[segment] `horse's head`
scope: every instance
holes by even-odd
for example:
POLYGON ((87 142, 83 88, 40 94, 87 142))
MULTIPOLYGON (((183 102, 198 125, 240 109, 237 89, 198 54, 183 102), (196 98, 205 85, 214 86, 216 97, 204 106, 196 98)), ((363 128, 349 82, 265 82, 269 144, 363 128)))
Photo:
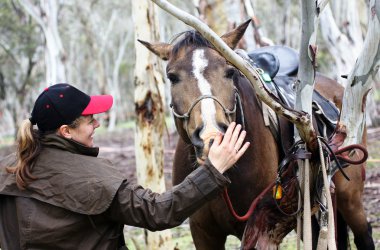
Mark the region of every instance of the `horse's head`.
MULTIPOLYGON (((236 116, 236 111, 240 102, 240 98, 237 92, 234 84, 241 73, 237 69, 227 62, 225 58, 218 53, 211 44, 196 31, 188 31, 180 35, 175 44, 169 44, 163 43, 151 44, 147 42, 139 41, 150 50, 164 60, 168 60, 166 71, 167 76, 171 83, 171 97, 172 101, 171 106, 174 116, 177 129, 180 135, 185 141, 190 142, 194 145, 198 162, 202 163, 208 155, 209 148, 213 140, 218 133, 224 133, 229 123, 235 120, 236 116)), ((227 33, 221 37, 230 48, 234 49, 247 28, 249 20, 230 32, 227 33)))

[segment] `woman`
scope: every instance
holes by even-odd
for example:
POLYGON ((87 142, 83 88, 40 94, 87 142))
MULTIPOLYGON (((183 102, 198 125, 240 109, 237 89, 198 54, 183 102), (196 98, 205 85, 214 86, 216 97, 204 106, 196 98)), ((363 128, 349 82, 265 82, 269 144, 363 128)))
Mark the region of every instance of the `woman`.
POLYGON ((163 193, 159 194, 130 183, 108 160, 97 158, 98 150, 93 141, 94 131, 101 125, 92 115, 108 111, 112 107, 113 98, 109 95, 89 96, 69 84, 56 84, 44 90, 36 100, 30 119, 23 122, 19 131, 17 153, 7 157, 0 162, 0 240, 2 249, 117 249, 122 246, 124 241, 122 231, 124 225, 128 225, 146 228, 153 231, 174 227, 180 224, 203 204, 217 195, 230 181, 222 175, 242 156, 250 144, 244 143, 245 131, 240 132, 242 126, 232 123, 228 128, 222 140, 222 134, 216 137, 210 150, 209 157, 205 164, 192 172, 182 183, 163 193), (33 125, 37 125, 38 130, 33 130, 33 125))

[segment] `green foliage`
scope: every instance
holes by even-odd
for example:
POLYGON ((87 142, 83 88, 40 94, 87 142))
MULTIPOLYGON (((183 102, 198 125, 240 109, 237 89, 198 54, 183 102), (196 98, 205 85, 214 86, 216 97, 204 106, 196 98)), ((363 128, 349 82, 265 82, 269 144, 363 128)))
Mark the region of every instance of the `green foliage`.
POLYGON ((30 105, 31 99, 34 99, 34 94, 32 86, 38 82, 38 75, 34 74, 34 69, 42 55, 38 55, 38 49, 42 42, 43 37, 40 34, 40 30, 37 25, 33 22, 31 17, 27 14, 19 3, 14 0, 4 0, 0 2, 0 87, 1 91, 0 106, 0 111, 7 112, 13 121, 0 120, 0 126, 11 123, 15 124, 19 123, 19 119, 24 119, 26 114, 30 112, 30 105))
POLYGON ((32 21, 30 17, 25 13, 21 7, 11 0, 0 1, 0 48, 0 66, 3 66, 3 63, 12 63, 16 64, 20 63, 20 57, 24 56, 28 58, 32 58, 36 51, 37 46, 40 43, 38 34, 36 31, 36 25, 32 21))
POLYGON ((18 105, 18 104, 23 105, 32 84, 32 82, 36 82, 36 79, 33 79, 33 69, 38 60, 36 57, 37 49, 41 43, 41 37, 38 28, 31 18, 16 1, 9 0, 0 1, 0 73, 3 77, 2 85, 4 89, 4 99, 7 98, 8 105, 12 111, 16 109, 14 107, 18 105), (9 96, 6 97, 5 93, 9 96))

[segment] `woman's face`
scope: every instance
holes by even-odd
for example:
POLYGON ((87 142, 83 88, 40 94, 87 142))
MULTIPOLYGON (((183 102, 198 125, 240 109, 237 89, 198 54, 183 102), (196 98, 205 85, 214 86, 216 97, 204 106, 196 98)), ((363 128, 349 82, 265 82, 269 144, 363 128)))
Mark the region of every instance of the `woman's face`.
POLYGON ((89 147, 93 147, 94 145, 93 139, 95 131, 95 129, 99 127, 100 123, 92 116, 94 115, 90 115, 86 116, 83 116, 83 119, 81 119, 78 126, 74 128, 70 128, 70 133, 73 137, 71 139, 76 141, 84 145, 89 147))

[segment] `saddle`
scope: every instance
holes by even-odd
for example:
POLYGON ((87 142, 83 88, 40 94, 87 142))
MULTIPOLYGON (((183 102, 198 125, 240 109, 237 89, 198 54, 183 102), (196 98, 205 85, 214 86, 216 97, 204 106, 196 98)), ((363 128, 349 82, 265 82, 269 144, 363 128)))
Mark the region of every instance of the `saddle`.
POLYGON ((292 48, 285 46, 275 45, 277 46, 270 46, 262 47, 257 49, 252 52, 248 53, 249 58, 251 58, 254 66, 262 69, 269 74, 272 79, 276 76, 296 76, 298 71, 299 63, 299 56, 297 51, 292 48))
MULTIPOLYGON (((289 47, 283 46, 266 46, 247 54, 251 61, 252 65, 263 70, 267 77, 263 77, 266 83, 266 87, 285 105, 294 108, 295 100, 296 95, 294 85, 298 71, 299 63, 299 56, 297 51, 289 47)), ((320 135, 327 138, 334 132, 340 113, 336 106, 315 90, 314 90, 312 98, 313 120, 317 128, 320 135)), ((294 143, 294 125, 283 117, 276 115, 272 109, 268 116, 272 116, 269 123, 265 122, 270 128, 274 136, 282 147, 282 154, 285 156, 294 143)), ((264 121, 266 115, 264 110, 264 121)))

